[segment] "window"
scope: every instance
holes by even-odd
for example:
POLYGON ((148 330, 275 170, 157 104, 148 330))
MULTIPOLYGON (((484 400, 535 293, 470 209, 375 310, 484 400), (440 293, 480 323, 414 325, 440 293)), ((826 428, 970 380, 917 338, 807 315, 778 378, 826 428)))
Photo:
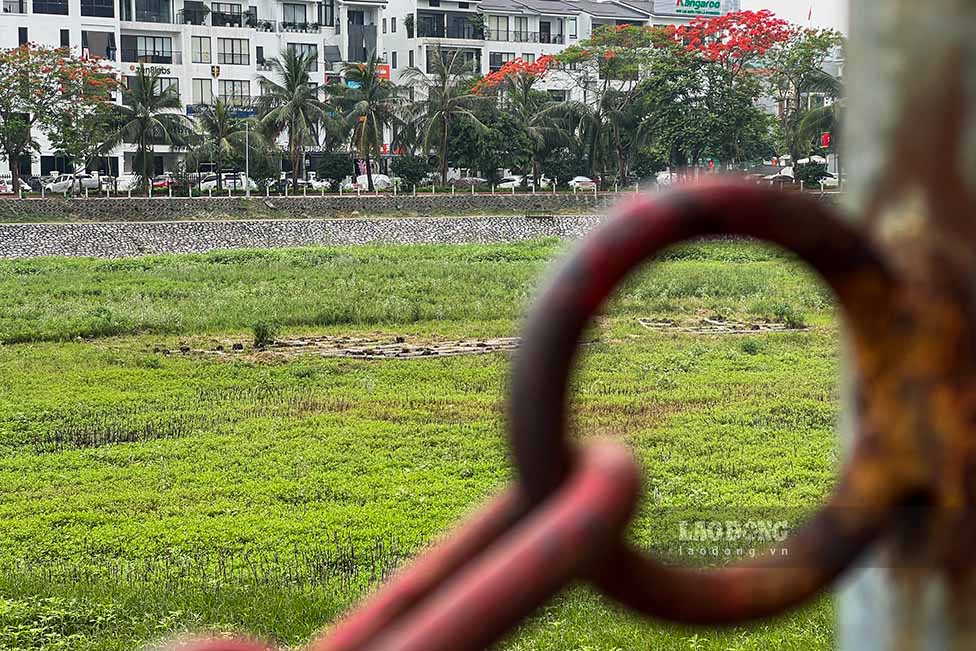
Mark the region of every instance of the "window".
POLYGON ((210 37, 202 36, 191 36, 191 63, 199 63, 208 64, 212 63, 211 46, 211 41, 210 37))
POLYGON ((383 63, 387 63, 388 61, 388 54, 386 50, 384 50, 381 57, 380 61, 383 63))
POLYGON ((306 6, 303 4, 296 4, 284 3, 282 6, 282 20, 284 23, 299 24, 303 24, 307 22, 307 17, 306 6))
POLYGON ((234 27, 242 27, 244 18, 241 4, 223 3, 218 3, 214 2, 211 6, 211 26, 234 27))
POLYGON ((69 30, 65 29, 60 29, 60 45, 62 48, 66 48, 70 47, 70 34, 69 30))
POLYGON ((33 5, 33 13, 39 14, 68 15, 68 4, 67 0, 34 0, 33 5))
POLYGON ((458 8, 461 9, 468 9, 469 7, 469 3, 467 2, 459 2, 458 4, 458 8))
POLYGON ((219 64, 240 65, 250 65, 249 48, 249 43, 248 39, 218 38, 218 50, 217 61, 219 64))
POLYGON ((559 102, 563 102, 567 101, 568 97, 568 92, 565 90, 548 90, 547 93, 551 101, 559 102))
POLYGON ((489 52, 489 67, 492 72, 498 71, 504 64, 513 60, 514 58, 514 53, 502 52, 489 52))
POLYGON ((568 34, 570 40, 575 40, 578 38, 577 25, 577 18, 571 18, 567 20, 568 24, 568 34))
POLYGON ((23 45, 27 44, 28 40, 28 27, 18 27, 18 44, 23 45))
POLYGON ((412 68, 413 67, 415 66, 415 60, 414 53, 413 49, 412 49, 408 51, 408 66, 412 68))
MULTIPOLYGON (((129 62, 157 63, 168 64, 174 63, 174 53, 172 49, 172 39, 168 37, 157 37, 122 35, 122 61, 129 62)), ((175 57, 175 62, 179 63, 179 58, 175 57)))
POLYGON ((287 43, 287 49, 295 52, 299 55, 309 57, 308 71, 317 71, 317 63, 318 53, 316 44, 298 43, 287 43))
POLYGON ((530 42, 529 33, 529 25, 527 16, 516 16, 515 21, 513 39, 518 42, 530 42))
POLYGON ((104 17, 114 17, 114 4, 113 0, 82 0, 81 5, 81 16, 104 17))
POLYGON ((192 102, 195 106, 203 104, 207 105, 211 104, 213 100, 212 85, 211 79, 207 78, 194 78, 192 81, 192 102))
POLYGON ((397 19, 395 16, 390 18, 390 29, 391 33, 396 33, 397 29, 397 19))
POLYGON ((105 32, 85 31, 83 30, 81 34, 82 38, 82 57, 95 57, 112 60, 116 60, 116 41, 114 32, 105 32))
POLYGON ((233 106, 248 106, 250 103, 250 82, 245 80, 219 80, 219 95, 221 100, 226 103, 233 106))
POLYGON ((174 90, 172 92, 179 96, 179 79, 177 78, 159 77, 157 87, 157 92, 161 94, 171 88, 174 90))
POLYGON ((325 26, 331 27, 335 26, 335 0, 325 0, 320 6, 320 22, 325 26))
POLYGON ((439 7, 441 6, 440 1, 441 0, 428 0, 428 6, 431 7, 439 7))
POLYGON ((393 69, 397 69, 398 65, 398 52, 396 51, 392 51, 391 56, 392 56, 391 63, 391 68, 393 69))
POLYGON ((523 53, 522 56, 523 61, 529 64, 535 63, 535 53, 523 53))
MULTIPOLYGON (((173 88, 172 92, 179 96, 179 79, 170 77, 161 77, 157 79, 154 91, 157 94, 161 94, 169 88, 173 88)), ((138 83, 138 77, 134 76, 125 76, 125 88, 134 89, 138 83)), ((125 96, 123 94, 123 104, 127 103, 125 96)))
POLYGON ((264 54, 264 50, 263 46, 256 46, 256 64, 260 65, 264 64, 265 60, 264 54))
POLYGON ((508 16, 488 16, 488 25, 489 33, 488 38, 491 40, 509 40, 508 32, 509 28, 509 23, 508 16))
POLYGON ((382 33, 385 34, 387 33, 387 20, 384 16, 384 18, 382 18, 382 33))

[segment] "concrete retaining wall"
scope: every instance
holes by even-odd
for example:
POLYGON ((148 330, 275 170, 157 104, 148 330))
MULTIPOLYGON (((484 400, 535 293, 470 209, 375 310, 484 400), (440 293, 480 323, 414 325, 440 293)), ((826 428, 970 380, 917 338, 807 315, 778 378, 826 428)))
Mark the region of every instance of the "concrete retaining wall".
POLYGON ((603 217, 577 217, 533 218, 500 216, 414 219, 336 219, 211 221, 0 224, 0 258, 21 258, 41 256, 88 256, 112 258, 165 253, 198 253, 222 249, 251 248, 274 248, 319 245, 356 245, 380 243, 500 243, 547 237, 579 238, 602 221, 603 217))

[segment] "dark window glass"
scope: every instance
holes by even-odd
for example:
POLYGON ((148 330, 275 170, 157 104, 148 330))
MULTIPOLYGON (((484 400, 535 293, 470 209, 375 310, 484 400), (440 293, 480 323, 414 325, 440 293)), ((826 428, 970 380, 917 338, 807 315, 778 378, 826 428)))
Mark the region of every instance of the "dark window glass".
POLYGON ((18 45, 25 45, 28 41, 28 28, 24 27, 20 27, 18 30, 18 45))
POLYGON ((69 30, 61 29, 60 32, 60 46, 65 48, 70 47, 70 34, 69 30))

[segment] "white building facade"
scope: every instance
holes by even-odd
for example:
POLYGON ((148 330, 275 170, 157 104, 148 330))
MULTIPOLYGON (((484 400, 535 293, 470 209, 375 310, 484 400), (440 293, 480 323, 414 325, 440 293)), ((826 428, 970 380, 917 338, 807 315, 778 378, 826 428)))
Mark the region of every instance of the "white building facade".
MULTIPOLYGON (((27 42, 68 47, 83 55, 97 56, 111 62, 123 77, 132 75, 140 63, 160 70, 164 84, 176 86, 187 114, 219 97, 247 113, 260 93, 259 79, 268 69, 266 61, 289 47, 316 54, 312 73, 320 82, 337 73, 345 62, 364 62, 372 49, 382 55, 395 82, 404 70, 414 65, 424 71, 437 50, 461 50, 483 75, 518 57, 529 61, 558 52, 589 36, 597 26, 632 24, 661 25, 685 23, 697 15, 716 15, 738 9, 738 0, 220 0, 2 0, 0 48, 11 48, 27 42)), ((36 134, 42 150, 30 160, 19 161, 23 176, 70 171, 40 134, 36 134)), ((134 147, 123 147, 101 162, 102 172, 115 175, 133 170, 134 147)), ((174 169, 181 155, 158 146, 153 168, 157 174, 174 169)), ((546 87, 556 96, 571 94, 573 84, 556 73, 546 80, 546 87)), ((0 162, 0 175, 7 176, 12 162, 0 162)))

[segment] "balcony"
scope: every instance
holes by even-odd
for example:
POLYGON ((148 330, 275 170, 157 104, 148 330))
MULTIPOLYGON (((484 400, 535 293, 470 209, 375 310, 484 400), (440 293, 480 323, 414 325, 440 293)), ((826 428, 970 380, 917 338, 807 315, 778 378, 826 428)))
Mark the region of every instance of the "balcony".
POLYGON ((122 62, 152 64, 182 64, 182 57, 180 52, 166 51, 150 51, 131 49, 121 49, 122 62))
POLYGON ((544 32, 537 32, 510 30, 488 30, 486 36, 486 40, 504 42, 529 43, 556 44, 563 44, 565 41, 563 34, 552 34, 544 32))
POLYGON ((23 14, 27 14, 29 5, 28 0, 3 0, 2 9, 2 13, 23 14))
POLYGON ((173 23, 173 16, 169 11, 164 12, 136 9, 132 17, 123 19, 129 21, 155 23, 173 23))
POLYGON ((279 31, 284 32, 307 33, 319 33, 321 30, 321 25, 315 22, 292 22, 282 21, 278 23, 279 31))
MULTIPOLYGON (((228 106, 232 115, 239 118, 248 117, 254 117, 257 113, 257 108, 259 97, 253 97, 234 95, 221 95, 219 98, 224 104, 228 106)), ((213 105, 209 102, 196 104, 186 105, 186 116, 192 116, 213 105)))
POLYGON ((180 24, 189 25, 204 25, 208 24, 209 10, 205 9, 190 9, 184 8, 178 12, 177 16, 178 16, 177 22, 180 24))
POLYGON ((210 15, 210 22, 213 27, 235 27, 240 28, 246 26, 246 20, 251 16, 242 12, 231 12, 219 11, 213 10, 210 15))
POLYGON ((421 23, 418 27, 418 37, 425 38, 445 38, 454 39, 483 40, 485 37, 485 31, 480 27, 473 25, 432 25, 428 23, 421 23))

